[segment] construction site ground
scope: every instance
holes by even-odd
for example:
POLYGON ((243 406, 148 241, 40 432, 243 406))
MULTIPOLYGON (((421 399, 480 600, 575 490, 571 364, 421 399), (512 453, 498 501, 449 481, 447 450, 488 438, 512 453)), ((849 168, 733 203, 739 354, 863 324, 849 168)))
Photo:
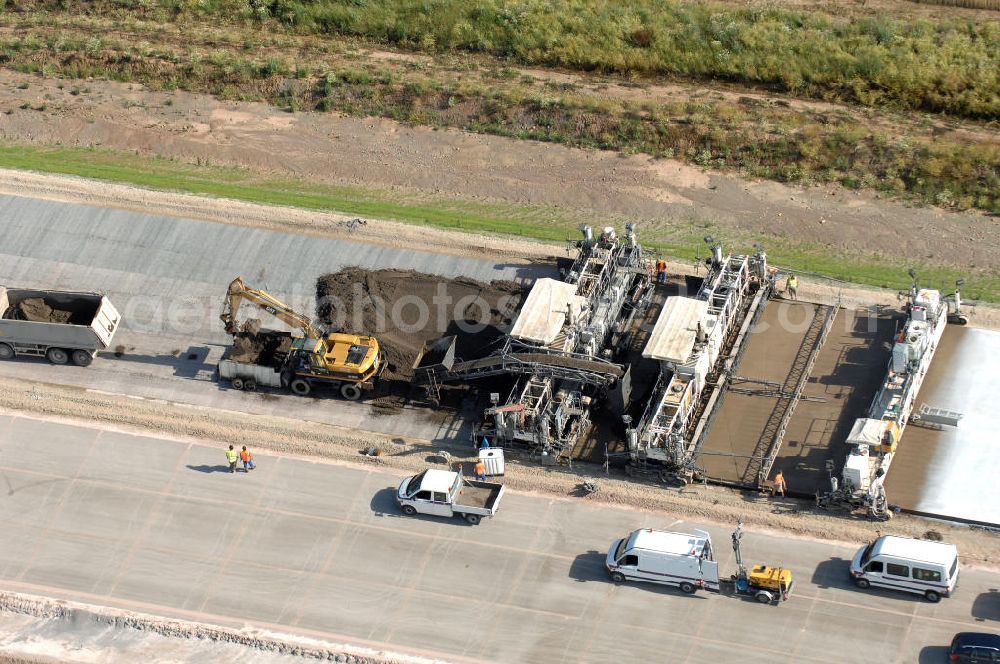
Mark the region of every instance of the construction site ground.
MULTIPOLYGON (((349 259, 428 272, 466 275, 483 281, 553 275, 551 263, 529 263, 507 257, 501 262, 393 250, 384 246, 330 240, 326 252, 310 253, 298 235, 188 219, 179 219, 5 196, 0 199, 0 219, 7 239, 2 249, 0 283, 32 283, 41 287, 88 287, 109 291, 128 321, 119 338, 121 357, 106 352, 88 369, 52 366, 33 359, 0 364, 0 407, 60 418, 95 420, 116 426, 170 432, 181 435, 346 460, 359 458, 359 451, 375 445, 383 451, 382 463, 415 471, 451 440, 452 449, 467 450, 467 426, 475 411, 432 411, 421 408, 383 409, 371 403, 267 393, 251 394, 221 388, 213 381, 214 365, 227 341, 217 316, 227 284, 237 274, 262 281, 277 294, 304 304, 312 300, 317 275, 342 266, 349 259), (138 304, 151 302, 174 314, 153 316, 138 304), (38 232, 47 227, 61 234, 38 232), (279 259, 277 248, 289 253, 279 259)), ((901 516, 885 526, 812 512, 808 504, 795 501, 773 503, 758 496, 700 484, 678 492, 655 484, 631 481, 614 471, 591 500, 685 513, 691 518, 727 523, 741 516, 749 523, 810 537, 857 541, 867 539, 877 528, 917 536, 935 528, 960 545, 968 560, 999 564, 997 539, 986 533, 901 516)), ((565 496, 575 494, 582 477, 602 474, 597 466, 542 468, 529 461, 512 461, 506 480, 510 487, 565 496)))
MULTIPOLYGON (((750 527, 743 540, 745 557, 792 567, 797 584, 792 598, 780 608, 760 606, 755 600, 704 592, 692 597, 662 586, 609 583, 603 559, 612 541, 638 527, 677 528, 706 527, 700 516, 674 511, 643 512, 587 501, 507 491, 497 516, 473 528, 460 520, 402 516, 394 499, 403 469, 327 462, 258 450, 256 470, 230 474, 218 445, 10 416, 0 418, 1 469, 7 488, 0 509, 7 535, 0 546, 0 640, 5 652, 68 655, 79 661, 112 661, 126 643, 137 648, 126 657, 191 662, 190 645, 197 642, 203 661, 275 662, 282 651, 303 661, 420 661, 549 663, 608 662, 620 657, 623 634, 632 634, 627 647, 639 660, 690 663, 707 661, 844 663, 876 660, 903 664, 940 661, 954 632, 975 630, 998 618, 997 572, 977 567, 963 555, 962 584, 955 596, 936 604, 886 591, 860 591, 850 583, 847 565, 860 543, 795 539, 750 527), (246 660, 232 656, 235 644, 250 652, 246 660), (290 635, 292 644, 276 643, 276 634, 290 635), (852 649, 837 646, 849 632, 852 649), (347 652, 336 643, 354 643, 347 652), (83 640, 80 653, 69 648, 83 640)), ((708 527, 722 574, 736 568, 728 542, 732 523, 708 527)))

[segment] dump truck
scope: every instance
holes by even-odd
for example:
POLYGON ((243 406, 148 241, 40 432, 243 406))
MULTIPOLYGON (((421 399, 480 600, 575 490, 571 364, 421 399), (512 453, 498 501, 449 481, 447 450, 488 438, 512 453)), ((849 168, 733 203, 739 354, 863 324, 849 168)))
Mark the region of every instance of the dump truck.
POLYGON ((404 479, 399 486, 397 492, 397 502, 405 515, 426 514, 449 517, 460 516, 472 525, 478 524, 483 517, 491 517, 496 514, 504 491, 504 484, 482 481, 468 480, 458 472, 435 469, 427 469, 421 473, 404 479))
POLYGON ((46 357, 53 364, 63 365, 71 361, 78 366, 89 366, 98 352, 109 348, 121 321, 120 314, 107 297, 99 293, 8 288, 0 286, 0 361, 22 356, 46 357))
POLYGON ((375 337, 339 332, 325 333, 304 314, 296 311, 265 291, 248 287, 239 276, 228 287, 221 318, 227 332, 234 336, 234 351, 238 343, 244 345, 242 350, 253 350, 245 354, 229 352, 219 365, 220 378, 229 380, 235 388, 251 391, 260 386, 288 388, 297 395, 309 395, 317 384, 337 389, 345 399, 355 400, 361 397, 363 389, 371 389, 384 370, 384 356, 375 337), (305 335, 300 337, 284 332, 262 331, 258 318, 241 322, 236 318, 244 300, 249 302, 305 335))

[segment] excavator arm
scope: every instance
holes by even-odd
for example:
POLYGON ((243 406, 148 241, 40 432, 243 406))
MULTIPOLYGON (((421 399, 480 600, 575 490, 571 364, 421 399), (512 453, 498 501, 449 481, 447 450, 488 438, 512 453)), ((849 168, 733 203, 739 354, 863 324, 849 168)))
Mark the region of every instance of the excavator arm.
POLYGON ((236 334, 239 330, 239 324, 237 320, 237 314, 244 299, 254 304, 259 308, 269 313, 291 327, 302 330, 306 337, 313 338, 322 338, 322 333, 314 327, 310 318, 296 311, 265 291, 251 288, 243 281, 242 277, 236 277, 229 286, 220 318, 225 326, 227 333, 236 334))

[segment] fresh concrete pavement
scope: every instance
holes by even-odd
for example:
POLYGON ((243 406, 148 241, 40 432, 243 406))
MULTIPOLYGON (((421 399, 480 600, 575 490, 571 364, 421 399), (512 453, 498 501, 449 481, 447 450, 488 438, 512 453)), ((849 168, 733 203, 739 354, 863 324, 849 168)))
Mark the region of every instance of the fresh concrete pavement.
MULTIPOLYGON (((313 400, 293 396, 249 395, 218 384, 215 370, 229 340, 218 319, 227 285, 238 275, 306 312, 313 313, 317 277, 350 266, 412 270, 449 277, 463 276, 483 281, 498 279, 530 281, 540 276, 554 276, 552 266, 501 263, 203 221, 12 196, 0 195, 0 286, 98 291, 106 293, 123 314, 123 327, 115 338, 120 353, 104 352, 90 368, 45 366, 43 381, 228 410, 271 414, 362 428, 387 434, 441 441, 461 435, 465 418, 434 416, 415 409, 372 417, 368 405, 325 398, 324 408, 316 408, 313 400)), ((0 364, 2 375, 37 381, 43 361, 27 359, 0 364)), ((281 327, 275 320, 264 324, 281 327)))
MULTIPOLYGON (((659 586, 609 583, 603 568, 604 552, 612 539, 640 526, 686 529, 703 525, 683 521, 683 515, 642 513, 530 495, 508 494, 497 517, 474 527, 446 519, 401 517, 392 498, 400 477, 372 467, 338 465, 288 457, 259 457, 255 472, 228 474, 221 447, 161 439, 21 417, 0 416, 0 517, 5 527, 0 546, 0 588, 230 626, 246 625, 464 662, 883 662, 944 662, 944 648, 956 631, 997 630, 999 574, 967 567, 956 595, 931 605, 919 597, 854 589, 845 577, 852 547, 749 533, 743 547, 749 560, 778 563, 793 568, 798 581, 794 598, 777 608, 714 593, 689 596, 659 586)), ((711 528, 722 571, 734 569, 727 528, 711 528)))

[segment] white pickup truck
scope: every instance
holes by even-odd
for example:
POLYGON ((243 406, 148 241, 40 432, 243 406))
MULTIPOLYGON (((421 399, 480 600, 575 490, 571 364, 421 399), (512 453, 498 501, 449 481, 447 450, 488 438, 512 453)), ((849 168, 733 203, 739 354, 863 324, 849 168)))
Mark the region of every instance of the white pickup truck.
POLYGON ((429 469, 417 475, 404 479, 398 488, 397 501, 403 513, 409 515, 414 515, 418 513, 449 517, 460 516, 473 525, 478 524, 482 517, 491 517, 496 513, 505 488, 499 483, 467 480, 456 472, 434 469, 429 469))

